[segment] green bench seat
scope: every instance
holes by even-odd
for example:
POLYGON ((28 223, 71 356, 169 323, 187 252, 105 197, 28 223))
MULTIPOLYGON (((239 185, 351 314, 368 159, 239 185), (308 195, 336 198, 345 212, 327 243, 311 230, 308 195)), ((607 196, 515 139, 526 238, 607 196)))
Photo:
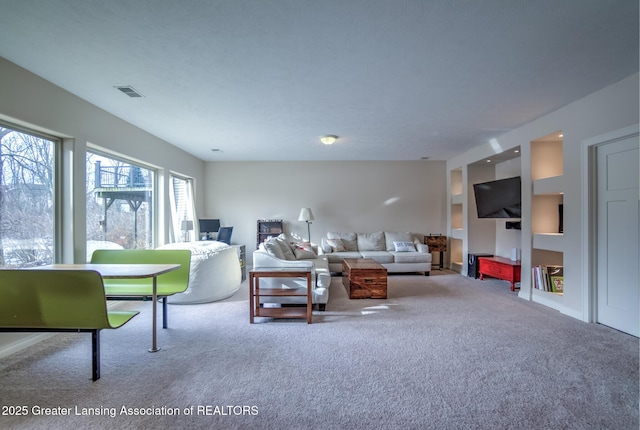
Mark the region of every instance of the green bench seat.
MULTIPOLYGON (((163 328, 168 328, 167 303, 167 297, 176 294, 183 292, 187 289, 189 281, 191 258, 191 250, 165 250, 149 249, 119 250, 97 250, 92 254, 91 263, 98 264, 181 264, 180 269, 157 276, 157 298, 162 299, 163 311, 163 328)), ((104 279, 105 293, 108 300, 152 300, 153 281, 151 277, 140 279, 104 279)))
POLYGON ((98 272, 89 270, 0 270, 0 332, 92 332, 92 378, 95 382, 100 376, 100 329, 115 329, 122 326, 140 312, 134 311, 108 311, 102 277, 98 272))

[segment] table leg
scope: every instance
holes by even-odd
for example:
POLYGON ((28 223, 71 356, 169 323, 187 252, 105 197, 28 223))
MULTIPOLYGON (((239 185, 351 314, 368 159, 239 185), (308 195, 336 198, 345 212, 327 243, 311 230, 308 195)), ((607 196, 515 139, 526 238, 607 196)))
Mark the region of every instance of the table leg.
POLYGON ((249 296, 250 307, 249 305, 250 313, 250 324, 254 324, 254 290, 253 292, 254 276, 250 273, 249 280, 249 296))
POLYGON ((254 281, 255 290, 254 303, 254 315, 256 316, 260 316, 260 297, 259 290, 260 280, 260 276, 258 275, 259 276, 255 276, 254 281))
POLYGON ((155 274, 152 279, 153 280, 152 295, 152 347, 147 351, 152 352, 156 352, 160 350, 157 346, 156 337, 156 330, 157 308, 157 277, 155 274))
POLYGON ((311 273, 308 273, 306 277, 307 279, 307 323, 310 324, 312 323, 312 291, 311 293, 312 285, 312 278, 311 273))

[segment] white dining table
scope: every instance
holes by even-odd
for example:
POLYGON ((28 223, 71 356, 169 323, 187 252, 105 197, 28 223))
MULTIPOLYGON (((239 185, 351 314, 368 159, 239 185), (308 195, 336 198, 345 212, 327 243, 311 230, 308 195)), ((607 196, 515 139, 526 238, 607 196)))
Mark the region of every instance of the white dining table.
POLYGON ((163 274, 179 269, 181 264, 95 264, 87 263, 85 264, 54 264, 34 267, 29 269, 48 270, 92 270, 98 272, 104 279, 129 279, 152 278, 152 345, 148 352, 156 352, 161 349, 157 346, 157 277, 163 274))

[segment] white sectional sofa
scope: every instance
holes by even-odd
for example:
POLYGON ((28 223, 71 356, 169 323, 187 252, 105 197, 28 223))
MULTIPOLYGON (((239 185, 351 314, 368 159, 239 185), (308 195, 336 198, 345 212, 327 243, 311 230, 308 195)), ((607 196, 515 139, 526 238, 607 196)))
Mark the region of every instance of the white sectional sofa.
POLYGON ((385 267, 388 272, 423 272, 427 277, 431 270, 432 255, 428 252, 428 246, 422 243, 423 236, 407 232, 380 232, 370 233, 342 232, 330 232, 321 240, 320 251, 328 260, 330 272, 342 272, 342 259, 347 258, 367 258, 372 259, 385 267))
MULTIPOLYGON (((253 268, 289 268, 306 267, 311 269, 312 275, 312 304, 317 306, 320 311, 325 311, 329 296, 329 288, 331 281, 331 276, 327 259, 324 255, 318 255, 318 250, 306 242, 292 242, 283 234, 276 238, 271 238, 259 246, 259 249, 253 252, 253 268)), ((264 278, 260 280, 260 287, 275 288, 306 288, 306 280, 294 278, 264 278)), ((303 297, 285 297, 261 297, 261 304, 305 304, 307 300, 303 297)))

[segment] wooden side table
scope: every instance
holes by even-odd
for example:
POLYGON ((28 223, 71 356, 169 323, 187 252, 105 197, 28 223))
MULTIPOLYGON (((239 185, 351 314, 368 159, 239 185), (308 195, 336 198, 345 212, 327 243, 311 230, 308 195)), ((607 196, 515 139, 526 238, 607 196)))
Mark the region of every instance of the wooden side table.
POLYGON ((428 247, 430 253, 439 252, 439 265, 438 269, 443 271, 444 263, 444 253, 447 249, 447 236, 441 235, 429 235, 425 237, 425 243, 428 247))
POLYGON ((312 324, 312 274, 310 268, 261 268, 249 270, 249 292, 250 314, 250 323, 254 324, 254 317, 287 318, 306 318, 308 324, 312 324), (260 308, 260 297, 268 297, 266 296, 277 297, 306 296, 307 300, 306 307, 260 308), (260 288, 260 278, 306 278, 307 282, 307 288, 260 288))

